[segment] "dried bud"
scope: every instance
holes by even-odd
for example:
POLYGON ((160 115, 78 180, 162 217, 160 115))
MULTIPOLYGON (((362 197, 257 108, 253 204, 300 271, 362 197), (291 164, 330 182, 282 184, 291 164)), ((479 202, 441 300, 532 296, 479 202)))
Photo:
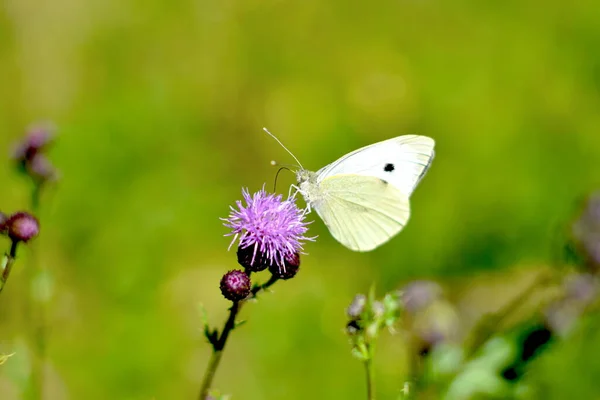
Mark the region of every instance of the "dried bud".
POLYGON ((255 246, 249 246, 244 248, 238 246, 237 255, 238 259, 238 263, 247 270, 253 272, 259 272, 264 270, 268 267, 269 263, 268 257, 255 246))
POLYGON ((356 319, 360 317, 364 310, 367 300, 366 296, 363 294, 357 294, 354 298, 352 302, 347 309, 346 313, 349 318, 356 319))
POLYGON ((39 234, 39 229, 40 229, 38 220, 30 214, 25 212, 17 212, 9 217, 6 222, 6 226, 8 230, 8 236, 14 241, 18 241, 27 242, 35 237, 39 234))
POLYGON ((226 273, 221 280, 220 285, 221 292, 226 299, 236 302, 244 299, 251 293, 251 282, 249 276, 245 272, 238 270, 233 270, 226 273))
POLYGON ((300 263, 300 256, 297 252, 293 254, 285 257, 283 267, 278 267, 280 266, 274 264, 269 266, 269 270, 273 276, 279 279, 286 280, 293 278, 297 273, 299 269, 300 263))

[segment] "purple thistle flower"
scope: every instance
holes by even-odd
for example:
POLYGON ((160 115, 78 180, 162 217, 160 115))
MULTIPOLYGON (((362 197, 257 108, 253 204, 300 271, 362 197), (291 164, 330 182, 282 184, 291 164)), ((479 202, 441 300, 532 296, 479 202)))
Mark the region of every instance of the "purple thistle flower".
POLYGON ((239 249, 252 249, 252 255, 248 266, 253 266, 256 261, 269 264, 253 269, 258 270, 275 265, 281 269, 285 269, 285 259, 290 259, 302 251, 304 242, 309 241, 314 241, 315 237, 305 237, 308 223, 304 221, 305 215, 292 200, 282 200, 282 195, 269 194, 263 188, 251 196, 247 189, 242 190, 243 197, 245 204, 241 201, 236 201, 236 208, 230 207, 231 211, 228 218, 223 219, 224 225, 233 230, 225 236, 234 236, 229 248, 238 240, 239 249))

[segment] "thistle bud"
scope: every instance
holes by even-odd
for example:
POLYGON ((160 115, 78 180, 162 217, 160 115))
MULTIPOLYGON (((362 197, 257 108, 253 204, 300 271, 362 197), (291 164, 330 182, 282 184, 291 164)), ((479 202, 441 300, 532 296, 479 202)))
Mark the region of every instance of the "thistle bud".
POLYGON ((285 256, 283 266, 281 267, 275 264, 269 266, 269 270, 271 274, 279 279, 286 280, 293 278, 297 273, 299 269, 300 263, 300 256, 297 252, 293 254, 285 256))
POLYGON ((226 299, 236 302, 244 299, 251 293, 251 282, 249 276, 245 272, 238 270, 233 270, 226 273, 221 280, 220 285, 221 292, 226 299))
POLYGON ((8 235, 13 241, 26 243, 35 237, 39 234, 39 221, 33 216, 26 212, 17 212, 9 217, 5 224, 8 231, 8 235))
POLYGON ((255 272, 259 272, 264 270, 269 266, 269 261, 265 254, 258 249, 254 246, 243 247, 239 246, 237 252, 238 263, 248 271, 255 272))

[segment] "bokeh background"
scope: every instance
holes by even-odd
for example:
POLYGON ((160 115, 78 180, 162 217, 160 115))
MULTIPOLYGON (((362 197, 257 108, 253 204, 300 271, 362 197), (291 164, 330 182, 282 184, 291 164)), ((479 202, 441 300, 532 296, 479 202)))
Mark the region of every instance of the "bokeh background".
MULTIPOLYGON (((380 0, 375 2, 250 0, 242 1, 1 0, 0 5, 0 150, 0 210, 8 212, 29 208, 30 184, 10 165, 9 150, 33 121, 54 121, 60 136, 48 155, 61 174, 60 182, 45 189, 40 206, 41 235, 31 246, 22 248, 10 281, 0 297, 0 351, 14 354, 0 369, 0 398, 21 399, 29 371, 30 331, 40 323, 31 318, 31 284, 26 267, 38 263, 49 270, 43 284, 48 296, 45 324, 47 329, 46 399, 195 399, 211 351, 202 334, 201 303, 207 310, 211 325, 222 326, 228 305, 219 292, 220 276, 237 265, 221 220, 244 188, 272 187, 275 171, 269 161, 293 162, 284 150, 260 130, 266 125, 313 171, 357 147, 402 134, 414 133, 435 137, 438 153, 431 169, 412 198, 412 220, 400 235, 376 251, 365 254, 351 253, 330 237, 320 220, 310 227, 319 240, 307 246, 300 273, 242 311, 247 323, 232 335, 213 386, 237 399, 364 399, 363 369, 352 356, 344 332, 345 308, 355 294, 375 285, 380 295, 419 277, 442 281, 468 320, 510 299, 537 270, 554 268, 557 232, 565 231, 582 197, 600 185, 600 7, 597 2, 380 0)), ((546 398, 599 398, 598 332, 589 330, 575 344, 566 340, 537 362, 529 378, 545 389, 546 398)), ((381 399, 397 398, 409 365, 402 335, 385 336, 377 353, 377 390, 381 399)), ((285 193, 294 176, 282 174, 278 190, 285 193)))

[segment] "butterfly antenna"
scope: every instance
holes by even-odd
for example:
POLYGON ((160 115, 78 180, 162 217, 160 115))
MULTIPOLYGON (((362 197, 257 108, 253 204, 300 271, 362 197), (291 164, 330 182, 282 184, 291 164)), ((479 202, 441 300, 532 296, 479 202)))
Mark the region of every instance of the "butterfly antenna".
POLYGON ((270 136, 274 139, 291 155, 301 168, 302 169, 304 169, 302 165, 298 159, 296 157, 280 140, 274 135, 268 131, 266 127, 263 127, 263 130, 270 136))

